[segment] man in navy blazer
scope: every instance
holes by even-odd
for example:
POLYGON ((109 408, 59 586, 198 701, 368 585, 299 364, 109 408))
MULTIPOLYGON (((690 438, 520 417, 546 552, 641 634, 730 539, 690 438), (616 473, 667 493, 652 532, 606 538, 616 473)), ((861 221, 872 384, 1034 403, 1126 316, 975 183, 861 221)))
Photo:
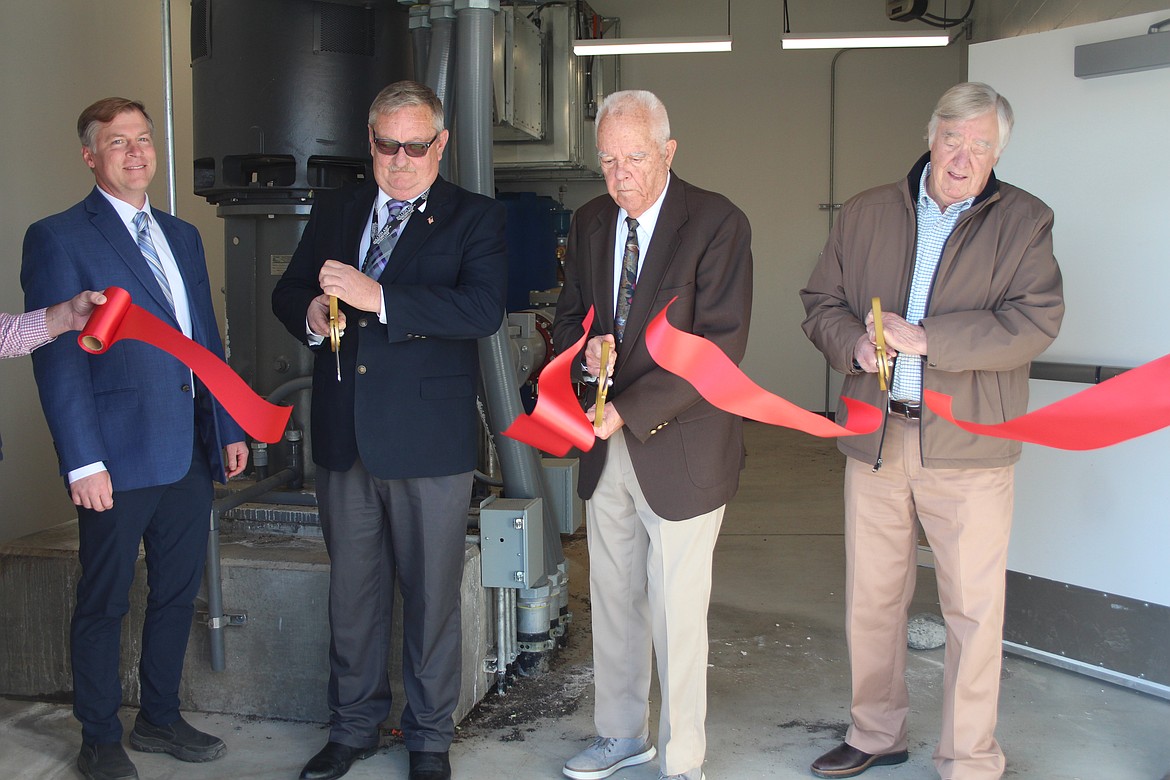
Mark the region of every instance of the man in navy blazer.
POLYGON ((506 276, 503 205, 457 187, 437 176, 448 137, 441 104, 431 89, 415 82, 397 82, 382 90, 369 109, 369 135, 375 182, 318 193, 298 248, 273 293, 273 310, 289 331, 315 351, 311 429, 321 523, 330 558, 330 735, 326 746, 305 765, 302 780, 324 780, 343 776, 357 759, 372 755, 391 705, 387 669, 395 578, 403 596, 403 679, 407 699, 401 725, 410 755, 410 780, 440 780, 451 776, 448 752, 454 733, 453 713, 460 693, 461 642, 459 601, 469 503, 480 425, 476 402, 478 374, 477 339, 495 333, 503 322, 506 276), (328 337, 328 295, 337 295, 344 334, 340 341, 340 377, 328 337))
POLYGON ((597 154, 609 192, 577 210, 570 230, 563 288, 557 304, 552 340, 559 351, 569 349, 582 335, 583 320, 591 306, 596 314, 583 355, 582 374, 597 382, 603 341, 616 349, 605 376, 613 378, 594 447, 582 455, 578 492, 586 501, 594 655, 596 740, 566 763, 562 773, 576 780, 601 780, 626 767, 651 761, 657 753, 649 731, 649 696, 653 657, 657 659, 662 702, 658 734, 661 779, 702 780, 706 745, 707 610, 711 593, 713 552, 727 502, 734 496, 743 464, 742 419, 711 406, 684 380, 656 366, 645 344, 646 325, 672 301, 668 320, 677 328, 710 340, 738 364, 746 350, 752 298, 751 230, 746 215, 724 196, 688 184, 670 170, 675 150, 666 109, 654 94, 640 90, 612 93, 597 112, 597 154))
MULTIPOLYGON (((131 339, 117 342, 103 355, 88 355, 72 340, 59 339, 32 354, 40 398, 71 498, 78 507, 80 575, 71 629, 74 711, 83 728, 78 767, 85 777, 102 780, 138 777, 121 744, 119 655, 121 623, 127 611, 140 541, 145 550, 149 589, 141 646, 141 708, 130 736, 130 745, 143 752, 167 752, 184 761, 210 761, 225 752, 223 741, 192 728, 180 715, 178 691, 196 596, 202 578, 214 479, 222 482, 243 470, 247 457, 244 433, 181 362, 159 349, 131 339)), ((83 159, 95 175, 96 187, 80 204, 32 224, 25 235, 21 276, 27 309, 41 308, 85 289, 126 288, 134 302, 221 357, 223 352, 212 303, 202 243, 195 227, 150 207, 146 191, 156 169, 152 122, 141 102, 108 97, 86 108, 77 120, 83 159)))

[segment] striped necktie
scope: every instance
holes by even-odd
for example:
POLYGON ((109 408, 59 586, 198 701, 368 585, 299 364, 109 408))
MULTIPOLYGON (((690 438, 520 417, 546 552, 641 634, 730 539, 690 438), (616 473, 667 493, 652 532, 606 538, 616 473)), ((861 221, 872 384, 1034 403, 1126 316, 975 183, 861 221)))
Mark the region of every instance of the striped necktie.
POLYGON ((137 230, 137 243, 144 257, 147 261, 165 297, 172 314, 175 313, 173 294, 161 261, 150 235, 150 216, 145 212, 141 211, 135 214, 134 219, 137 230))
POLYGON ((615 336, 619 344, 622 340, 637 280, 639 255, 639 246, 637 233, 638 221, 631 217, 626 217, 628 232, 623 254, 623 264, 618 293, 615 321, 615 336))
POLYGON ((422 202, 421 198, 413 202, 391 200, 386 203, 386 218, 381 228, 378 228, 378 211, 375 212, 371 222, 371 240, 361 271, 375 280, 379 279, 392 252, 404 224, 418 204, 422 202))

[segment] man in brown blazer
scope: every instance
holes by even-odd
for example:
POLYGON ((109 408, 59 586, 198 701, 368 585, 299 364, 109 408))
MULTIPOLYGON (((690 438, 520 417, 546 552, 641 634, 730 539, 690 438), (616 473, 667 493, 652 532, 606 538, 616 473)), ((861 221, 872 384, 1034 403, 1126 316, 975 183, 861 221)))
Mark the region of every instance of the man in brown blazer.
POLYGON ((594 647, 597 740, 565 764, 564 775, 580 780, 608 777, 622 768, 650 761, 657 752, 649 737, 649 694, 652 652, 656 655, 662 699, 658 744, 662 752, 661 777, 701 780, 705 749, 707 623, 713 552, 726 504, 735 493, 743 460, 742 420, 710 406, 689 384, 655 365, 644 343, 647 324, 674 298, 668 317, 675 327, 713 341, 736 363, 742 359, 747 343, 752 291, 751 235, 747 217, 725 197, 684 183, 669 170, 676 149, 664 104, 650 92, 629 91, 610 94, 597 112, 597 148, 609 195, 598 197, 578 209, 570 232, 564 282, 554 325, 554 345, 567 350, 581 336, 583 320, 591 306, 596 314, 579 369, 583 380, 597 382, 603 341, 613 348, 605 375, 611 383, 594 447, 581 455, 579 494, 586 500, 594 647))

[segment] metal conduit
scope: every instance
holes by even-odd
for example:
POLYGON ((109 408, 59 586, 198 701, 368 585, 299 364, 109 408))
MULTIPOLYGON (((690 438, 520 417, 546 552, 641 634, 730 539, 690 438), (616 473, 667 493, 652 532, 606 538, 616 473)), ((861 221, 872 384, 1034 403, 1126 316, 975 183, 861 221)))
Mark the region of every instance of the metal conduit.
MULTIPOLYGON (((444 106, 444 125, 449 129, 454 125, 454 107, 451 99, 453 74, 452 67, 455 58, 454 45, 455 16, 454 9, 454 0, 431 0, 430 5, 431 30, 426 72, 424 81, 436 94, 444 106)), ((440 162, 440 173, 444 178, 451 179, 451 157, 447 154, 440 162)))
POLYGON ((409 8, 409 27, 411 34, 414 73, 416 81, 425 81, 429 57, 431 34, 430 11, 428 5, 414 5, 409 8))
POLYGON ((167 187, 169 214, 177 215, 176 169, 174 137, 174 95, 172 71, 172 45, 170 0, 161 0, 161 7, 163 75, 164 79, 165 144, 167 159, 167 187))
MULTIPOLYGON (((492 139, 492 57, 495 14, 499 12, 499 0, 456 0, 458 57, 456 62, 458 90, 456 96, 459 142, 457 152, 461 186, 494 198, 494 176, 491 157, 492 139)), ((533 448, 498 434, 524 412, 520 401, 505 317, 497 333, 479 340, 479 353, 489 421, 501 463, 505 494, 512 498, 543 498, 548 494, 538 453, 533 448)), ((557 525, 545 501, 545 571, 553 572, 564 559, 557 525)))

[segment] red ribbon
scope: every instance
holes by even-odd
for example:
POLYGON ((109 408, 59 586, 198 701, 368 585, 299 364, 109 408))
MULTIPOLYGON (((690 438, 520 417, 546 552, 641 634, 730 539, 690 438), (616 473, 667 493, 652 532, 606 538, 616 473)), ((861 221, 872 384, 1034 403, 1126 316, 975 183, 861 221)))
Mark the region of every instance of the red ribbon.
POLYGON ((1011 420, 996 424, 981 424, 955 419, 952 409, 952 396, 924 389, 923 402, 936 414, 969 432, 986 436, 1014 440, 1067 450, 1088 450, 1106 447, 1170 426, 1170 396, 1165 392, 1170 380, 1170 355, 1166 355, 1056 402, 1011 420))
POLYGON ((559 457, 564 456, 573 446, 582 451, 590 451, 595 441, 595 433, 573 390, 571 376, 572 362, 585 343, 595 313, 591 306, 583 322, 583 335, 571 348, 554 358, 541 372, 538 378, 538 399, 532 414, 520 414, 502 434, 559 457))
POLYGON ((652 357, 660 367, 686 380, 711 404, 724 411, 769 424, 787 427, 821 437, 845 436, 871 433, 881 425, 884 417, 882 411, 868 404, 846 397, 841 397, 848 410, 847 426, 841 426, 762 389, 744 374, 738 366, 716 345, 704 338, 674 328, 665 317, 675 298, 651 322, 646 331, 646 343, 652 357))
POLYGON ((293 408, 269 403, 256 394, 237 374, 212 352, 188 338, 165 322, 132 303, 130 294, 122 288, 109 287, 104 292, 108 302, 96 307, 78 338, 79 346, 93 354, 102 354, 118 341, 124 339, 139 340, 161 349, 181 361, 201 379, 212 394, 245 431, 257 440, 274 443, 280 440, 293 408))

